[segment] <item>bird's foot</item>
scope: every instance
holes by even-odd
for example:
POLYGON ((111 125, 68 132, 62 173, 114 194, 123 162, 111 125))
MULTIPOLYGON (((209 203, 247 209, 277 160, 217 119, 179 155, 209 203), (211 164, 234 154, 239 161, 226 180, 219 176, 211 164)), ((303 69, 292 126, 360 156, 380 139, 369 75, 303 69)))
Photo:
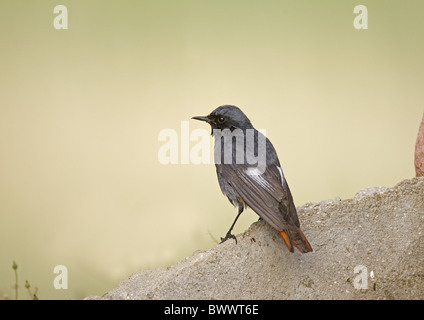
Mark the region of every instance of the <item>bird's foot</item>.
POLYGON ((221 236, 221 242, 219 243, 222 243, 231 238, 235 240, 235 241, 237 245, 237 240, 236 236, 232 234, 229 231, 223 239, 221 236))

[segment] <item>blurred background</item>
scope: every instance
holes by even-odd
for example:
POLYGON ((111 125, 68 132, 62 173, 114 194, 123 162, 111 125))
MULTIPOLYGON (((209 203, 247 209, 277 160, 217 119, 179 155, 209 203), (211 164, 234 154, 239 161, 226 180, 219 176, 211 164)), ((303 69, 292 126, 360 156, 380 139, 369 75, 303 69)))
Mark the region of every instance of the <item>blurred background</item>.
MULTIPOLYGON (((190 130, 210 127, 189 118, 196 115, 205 115, 220 105, 233 104, 241 107, 257 128, 264 129, 276 148, 297 206, 336 197, 351 198, 362 188, 370 186, 392 186, 415 175, 413 161, 415 140, 424 110, 424 82, 423 1, 348 1, 166 0, 137 1, 77 0, 0 0, 0 298, 14 298, 12 261, 18 264, 20 298, 29 298, 24 287, 25 279, 38 288, 39 299, 80 299, 90 295, 102 295, 136 270, 170 265, 198 250, 208 250, 227 231, 237 212, 220 192, 213 164, 160 164, 157 151, 165 143, 157 140, 161 129, 173 129, 180 135, 181 121, 189 121, 190 130), (368 30, 355 30, 353 9, 358 3, 368 7, 368 30), (53 25, 55 5, 65 5, 68 10, 68 30, 56 30, 53 25), (68 290, 56 290, 53 285, 55 265, 65 265, 68 270, 68 290)), ((247 229, 258 217, 249 209, 241 217, 234 230, 236 234, 247 229)))

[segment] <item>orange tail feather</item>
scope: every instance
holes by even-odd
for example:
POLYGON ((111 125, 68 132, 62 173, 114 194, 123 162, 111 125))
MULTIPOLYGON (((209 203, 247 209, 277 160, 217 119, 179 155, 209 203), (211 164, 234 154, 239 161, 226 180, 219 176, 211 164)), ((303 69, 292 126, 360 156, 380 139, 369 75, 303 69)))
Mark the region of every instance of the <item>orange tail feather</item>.
POLYGON ((279 232, 285 244, 289 250, 290 252, 294 252, 294 250, 289 237, 286 231, 284 230, 283 230, 279 232))
POLYGON ((283 240, 290 252, 294 252, 294 246, 302 253, 312 252, 313 250, 310 244, 305 236, 301 230, 301 229, 295 226, 289 226, 287 230, 283 230, 279 232, 283 240))

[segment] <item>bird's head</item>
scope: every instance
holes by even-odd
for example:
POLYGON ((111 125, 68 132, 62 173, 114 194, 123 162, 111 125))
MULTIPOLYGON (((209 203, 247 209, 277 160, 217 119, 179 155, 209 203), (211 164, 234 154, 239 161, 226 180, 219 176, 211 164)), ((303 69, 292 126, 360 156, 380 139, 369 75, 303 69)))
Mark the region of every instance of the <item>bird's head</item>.
POLYGON ((231 131, 237 128, 242 130, 249 129, 254 129, 250 121, 247 117, 238 107, 230 105, 223 105, 212 111, 209 115, 205 116, 200 116, 192 117, 192 119, 208 122, 211 126, 212 130, 217 129, 223 130, 224 129, 230 129, 231 131))

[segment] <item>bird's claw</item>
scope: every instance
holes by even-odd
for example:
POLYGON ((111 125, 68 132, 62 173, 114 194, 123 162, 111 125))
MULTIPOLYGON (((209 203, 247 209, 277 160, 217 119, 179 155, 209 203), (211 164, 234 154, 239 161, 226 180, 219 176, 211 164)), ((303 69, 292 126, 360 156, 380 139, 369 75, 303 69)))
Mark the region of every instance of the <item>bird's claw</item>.
POLYGON ((232 234, 229 231, 229 234, 228 232, 224 238, 221 237, 221 239, 220 237, 221 241, 220 243, 222 243, 231 238, 235 240, 235 241, 237 245, 237 240, 236 236, 232 234))

